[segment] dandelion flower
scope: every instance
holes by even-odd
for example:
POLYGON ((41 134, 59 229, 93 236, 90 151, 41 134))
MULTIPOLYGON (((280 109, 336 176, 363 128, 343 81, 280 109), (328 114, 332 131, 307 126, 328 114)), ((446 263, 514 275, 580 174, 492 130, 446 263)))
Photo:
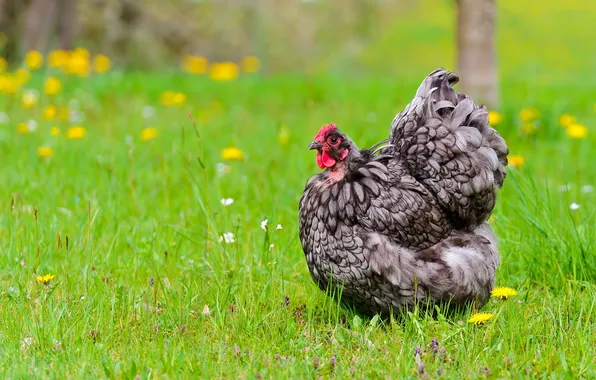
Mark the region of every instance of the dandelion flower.
POLYGON ((52 156, 54 152, 52 148, 51 147, 43 146, 41 147, 39 147, 37 151, 39 157, 44 158, 48 158, 52 156))
POLYGON ((244 152, 238 148, 234 147, 230 147, 223 149, 221 153, 221 157, 223 160, 234 161, 232 160, 242 161, 244 158, 244 152))
POLYGON ((48 66, 52 68, 61 67, 65 66, 68 62, 69 58, 69 54, 67 51, 63 50, 55 50, 51 52, 50 52, 48 56, 48 66))
POLYGON ((15 79, 15 83, 18 85, 22 85, 28 82, 30 79, 31 74, 28 70, 21 68, 20 68, 15 71, 14 77, 15 79))
POLYGON ((498 125, 502 122, 503 118, 502 114, 496 111, 489 111, 488 117, 489 121, 489 124, 494 126, 498 125))
POLYGON ((540 113, 536 108, 530 107, 532 108, 525 108, 520 111, 519 116, 520 120, 524 122, 529 122, 535 120, 536 120, 540 117, 540 113))
POLYGON ((570 209, 573 211, 574 211, 578 210, 581 206, 578 204, 574 202, 570 205, 570 209))
POLYGON ((25 62, 26 66, 32 70, 36 70, 42 67, 44 58, 42 54, 39 51, 33 50, 26 53, 25 62))
POLYGON ((184 104, 185 100, 186 102, 186 97, 184 93, 168 91, 165 91, 161 96, 161 102, 163 106, 169 107, 184 104))
POLYGON ((491 313, 476 313, 471 316, 467 322, 472 323, 476 325, 480 325, 484 324, 495 316, 491 313))
POLYGON ((68 129, 67 134, 67 138, 72 140, 81 139, 85 137, 86 135, 86 129, 80 126, 73 126, 68 129))
POLYGON ((58 94, 61 90, 61 84, 60 80, 54 77, 48 77, 45 82, 44 87, 44 92, 49 95, 54 95, 58 94))
POLYGON ((93 70, 97 73, 104 73, 108 71, 111 67, 112 65, 110 58, 104 55, 101 54, 97 55, 93 58, 93 70))
POLYGON ((570 126, 571 125, 576 123, 576 118, 572 115, 568 114, 564 114, 560 116, 559 120, 559 124, 564 127, 566 128, 570 126))
POLYGON ((48 284, 55 276, 51 274, 47 274, 45 275, 41 275, 36 278, 37 282, 39 282, 43 284, 48 284))
POLYGON ((158 132, 157 128, 152 128, 154 127, 150 128, 144 128, 141 132, 141 140, 144 141, 149 141, 154 139, 158 136, 158 132))
POLYGON ((232 62, 223 62, 219 63, 215 63, 211 66, 209 74, 210 79, 217 81, 229 81, 237 79, 239 73, 239 69, 238 65, 232 62))
POLYGON ((568 126, 566 132, 568 136, 574 139, 582 139, 586 137, 588 133, 588 128, 583 125, 575 123, 568 126))
POLYGON ((50 128, 50 135, 53 136, 58 136, 60 133, 60 129, 57 127, 55 126, 50 128))
POLYGON ((264 219, 266 220, 261 221, 260 226, 262 230, 267 231, 268 219, 264 219))
POLYGON ((254 73, 258 71, 259 71, 260 65, 261 63, 258 57, 252 56, 246 56, 248 57, 244 57, 241 63, 243 71, 249 73, 254 73))
POLYGON ((234 203, 234 200, 231 198, 224 198, 219 202, 225 207, 230 205, 234 203))
POLYGON ((89 75, 91 70, 91 66, 89 60, 89 52, 83 49, 78 48, 70 54, 66 63, 63 67, 65 73, 71 75, 76 75, 81 77, 85 77, 89 75))
POLYGON ((6 75, 0 75, 0 93, 2 93, 13 94, 17 92, 21 84, 19 80, 14 75, 10 74, 6 75))
POLYGON ((514 289, 510 287, 495 287, 491 292, 491 296, 501 299, 506 299, 511 297, 517 295, 517 291, 514 289))
POLYGON ((19 123, 17 126, 17 133, 22 134, 26 134, 30 133, 30 131, 28 125, 25 123, 19 123))
POLYGON ((188 73, 197 75, 205 73, 207 69, 208 65, 208 61, 205 57, 187 55, 182 58, 181 62, 181 66, 182 70, 188 73))
POLYGON ((54 105, 50 104, 44 108, 43 114, 44 116, 44 120, 49 121, 55 120, 58 113, 58 108, 54 105))
POLYGON ((509 166, 510 165, 516 168, 522 167, 525 163, 525 159, 523 156, 519 155, 512 155, 508 157, 509 166))

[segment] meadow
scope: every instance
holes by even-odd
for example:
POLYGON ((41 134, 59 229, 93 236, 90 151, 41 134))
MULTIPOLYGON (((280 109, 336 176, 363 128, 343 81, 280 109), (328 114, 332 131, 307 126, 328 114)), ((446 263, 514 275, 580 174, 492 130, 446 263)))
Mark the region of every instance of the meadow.
MULTIPOLYGON (((363 148, 386 137, 392 117, 410 100, 422 77, 439 65, 454 69, 448 53, 443 64, 440 54, 403 64, 404 70, 387 76, 378 71, 348 77, 341 71, 324 70, 316 74, 261 75, 256 58, 208 69, 200 58, 188 59, 183 66, 199 76, 179 70, 149 73, 111 69, 109 60, 82 50, 66 56, 29 57, 22 72, 0 73, 0 148, 2 196, 0 222, 0 371, 5 378, 273 378, 478 378, 591 378, 596 376, 596 310, 595 205, 596 76, 588 70, 593 54, 580 61, 536 59, 525 67, 505 43, 501 76, 502 107, 491 114, 493 124, 510 144, 510 169, 491 222, 500 240, 502 260, 496 285, 514 288, 518 294, 507 299, 493 299, 480 311, 493 314, 484 324, 469 323, 473 310, 432 318, 417 309, 400 319, 365 318, 329 300, 310 279, 297 234, 297 203, 307 179, 319 170, 308 145, 322 124, 333 121, 363 148)), ((507 28, 500 35, 501 41, 514 39, 507 28)), ((572 50, 568 57, 581 57, 579 49, 572 50)))

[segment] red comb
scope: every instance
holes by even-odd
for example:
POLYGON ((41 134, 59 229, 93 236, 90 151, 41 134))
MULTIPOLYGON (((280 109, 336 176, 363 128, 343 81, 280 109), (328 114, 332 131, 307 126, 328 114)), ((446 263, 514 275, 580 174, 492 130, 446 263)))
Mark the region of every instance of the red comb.
POLYGON ((324 125, 317 134, 314 139, 314 141, 324 140, 325 136, 330 132, 338 128, 336 126, 334 123, 330 123, 324 125))

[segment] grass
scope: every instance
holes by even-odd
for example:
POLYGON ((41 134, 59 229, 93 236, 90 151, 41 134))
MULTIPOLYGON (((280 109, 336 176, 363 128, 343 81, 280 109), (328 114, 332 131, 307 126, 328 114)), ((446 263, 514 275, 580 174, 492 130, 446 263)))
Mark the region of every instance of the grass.
MULTIPOLYGON (((218 378, 253 377, 400 377, 404 376, 489 377, 594 377, 595 328, 592 319, 596 302, 594 242, 594 193, 583 193, 581 186, 595 183, 593 129, 585 140, 570 140, 558 124, 558 113, 570 112, 585 124, 594 125, 596 113, 586 105, 593 102, 580 87, 559 88, 556 95, 538 85, 529 87, 534 94, 532 105, 521 90, 512 89, 503 96, 505 121, 499 126, 513 153, 525 156, 526 166, 511 170, 495 212, 494 226, 500 238, 503 263, 498 272, 498 285, 515 287, 520 294, 506 301, 490 302, 483 310, 497 315, 484 327, 466 323, 470 313, 432 319, 417 311, 398 321, 368 320, 331 302, 311 281, 297 235, 297 203, 306 179, 318 170, 307 144, 322 123, 334 120, 363 147, 385 137, 391 117, 410 98, 419 77, 399 85, 387 84, 383 78, 367 78, 348 83, 332 77, 245 79, 231 83, 215 83, 174 74, 149 75, 113 73, 79 82, 72 78, 55 100, 60 105, 75 97, 86 114, 87 137, 78 141, 65 139, 65 123, 60 136, 50 137, 50 122, 40 122, 36 132, 18 136, 14 123, 32 117, 40 120, 41 104, 34 110, 23 110, 14 102, 4 104, 13 121, 0 129, 4 205, 0 218, 0 295, 0 363, 6 377, 87 377, 122 378, 172 376, 218 378), (521 132, 517 112, 529 104, 543 111, 539 133, 527 137, 521 132), (176 109, 159 106, 161 90, 173 87, 188 94, 188 103, 176 109), (245 152, 245 162, 229 162, 229 173, 218 175, 221 149, 235 145, 245 152), (157 126, 160 134, 154 141, 140 141, 140 130, 147 126, 157 126), (290 129, 289 144, 280 146, 277 133, 282 123, 290 129), (55 154, 47 160, 37 157, 37 147, 51 145, 55 154), (142 108, 148 104, 156 108, 154 118, 142 119, 142 108), (235 233, 235 243, 217 243, 223 232, 235 233), (47 287, 36 281, 38 274, 55 274, 47 287), (198 119, 199 141, 186 112, 198 119), (440 348, 435 355, 429 343, 436 336, 440 348), (221 198, 234 198, 234 204, 224 208, 221 198), (572 184, 568 192, 559 192, 560 185, 572 184), (582 208, 570 211, 571 202, 577 202, 582 208), (259 225, 267 217, 267 233, 259 225), (421 347, 422 354, 415 359, 415 347, 421 347)), ((33 77, 31 87, 37 86, 41 78, 33 77)))
MULTIPOLYGON (((297 206, 305 181, 318 170, 313 153, 305 149, 322 123, 334 121, 362 147, 386 137, 392 116, 409 101, 423 75, 434 69, 440 56, 450 57, 445 40, 435 56, 416 54, 390 67, 404 67, 403 72, 391 72, 391 80, 380 74, 347 76, 337 72, 304 77, 290 74, 267 78, 256 75, 225 84, 175 73, 114 72, 81 80, 62 76, 64 90, 53 99, 41 95, 40 103, 31 110, 21 109, 20 98, 0 94, 0 108, 11 120, 0 126, 0 151, 2 195, 0 222, 0 366, 5 378, 157 378, 161 377, 242 378, 382 377, 511 378, 591 378, 595 376, 596 328, 592 319, 596 309, 595 196, 586 186, 596 186, 595 150, 596 100, 593 89, 596 78, 589 69, 594 53, 581 45, 591 38, 575 39, 566 60, 538 44, 559 11, 552 3, 534 16, 544 21, 531 37, 521 38, 514 31, 522 20, 505 16, 500 34, 503 122, 496 127, 509 143, 511 154, 524 156, 526 165, 510 170, 491 223, 500 239, 502 260, 496 284, 516 288, 518 295, 505 301, 492 301, 481 310, 496 315, 484 327, 467 323, 470 311, 433 318, 418 310, 398 320, 367 319, 333 303, 311 281, 297 235, 297 206), (72 98, 78 101, 87 135, 79 140, 66 139, 68 123, 43 121, 43 107, 51 102, 65 107, 72 98), (590 129, 586 139, 572 140, 558 123, 562 113, 570 113, 590 129), (518 111, 535 106, 541 113, 536 134, 524 134, 518 111), (184 106, 167 108, 159 104, 163 90, 179 90, 188 96, 184 106), (244 151, 245 160, 229 162, 222 175, 220 152, 233 145, 244 151), (39 121, 36 132, 18 135, 17 123, 31 119, 39 121), (153 126, 160 132, 155 140, 141 141, 141 130, 153 126), (512 50, 525 44, 535 53, 525 60, 512 50), (53 156, 42 160, 36 152, 41 145, 53 148, 53 156), (235 243, 217 242, 226 231, 235 234, 235 243), (45 286, 35 279, 47 273, 56 276, 45 286), (156 110, 152 118, 142 117, 146 105, 156 110), (61 135, 50 136, 51 126, 59 126, 61 135), (219 201, 229 197, 235 201, 225 208, 219 201), (261 230, 262 220, 268 219, 268 231, 261 230), (196 131, 186 113, 197 119, 196 131)), ((403 24, 391 37, 370 48, 384 54, 397 44, 405 51, 418 51, 419 41, 408 44, 402 29, 422 28, 423 35, 439 35, 450 28, 443 19, 432 27, 403 24)), ((557 30, 557 38, 544 40, 557 46, 578 34, 578 24, 557 30)), ((41 89, 45 73, 39 73, 24 87, 41 89)), ((512 2, 507 2, 500 14, 520 12, 512 2)))

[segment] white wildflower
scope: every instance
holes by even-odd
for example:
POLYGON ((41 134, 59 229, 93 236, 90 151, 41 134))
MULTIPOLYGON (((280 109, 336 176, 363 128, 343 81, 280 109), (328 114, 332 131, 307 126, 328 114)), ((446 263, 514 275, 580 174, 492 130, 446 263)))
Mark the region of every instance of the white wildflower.
POLYGON ((591 185, 584 185, 583 187, 582 185, 581 191, 584 193, 589 193, 593 192, 593 186, 591 185))
POLYGON ((274 248, 274 244, 270 244, 269 249, 270 250, 272 250, 274 248))
POLYGON ((234 200, 231 198, 224 198, 220 201, 223 206, 228 206, 234 203, 234 200))
POLYGON ((202 315, 205 316, 209 316, 211 314, 210 309, 208 306, 209 305, 204 305, 202 312, 202 315))
POLYGON ((580 205, 574 202, 574 204, 573 202, 570 206, 570 209, 574 211, 579 209, 580 207, 580 205))
POLYGON ((152 118, 155 114, 155 109, 151 106, 144 106, 142 112, 142 114, 143 118, 147 119, 152 118))
POLYGON ((225 242, 226 244, 230 244, 235 242, 235 238, 234 234, 230 232, 225 232, 222 237, 221 235, 219 238, 219 241, 220 243, 225 242))
POLYGON ((38 125, 37 121, 33 120, 28 120, 27 123, 28 128, 30 132, 32 132, 36 131, 38 125))
POLYGON ((277 224, 276 229, 277 230, 281 230, 283 228, 281 224, 277 224))
POLYGON ((216 169, 218 176, 222 176, 230 172, 231 169, 230 166, 224 163, 217 163, 216 165, 216 169))
POLYGON ((262 230, 267 231, 268 219, 266 219, 262 221, 260 225, 262 230))

